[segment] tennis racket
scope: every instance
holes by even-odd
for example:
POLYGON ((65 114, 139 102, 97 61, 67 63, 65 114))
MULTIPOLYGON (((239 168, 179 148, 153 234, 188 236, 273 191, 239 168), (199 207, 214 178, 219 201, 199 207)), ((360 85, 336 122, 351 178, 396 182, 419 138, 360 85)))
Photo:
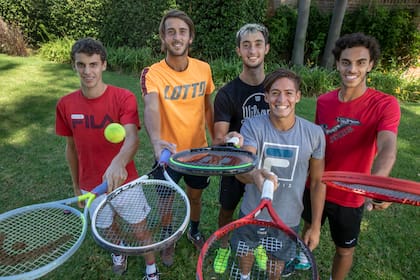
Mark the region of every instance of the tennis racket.
POLYGON ((341 189, 371 198, 375 201, 380 201, 395 202, 403 204, 407 204, 416 206, 420 206, 420 183, 408 180, 400 179, 389 177, 371 175, 353 172, 333 171, 326 171, 323 175, 323 180, 328 186, 341 189))
POLYGON ((171 168, 179 172, 186 174, 203 176, 224 175, 228 176, 247 172, 253 169, 256 164, 256 156, 250 152, 237 148, 232 142, 225 146, 215 146, 198 148, 182 151, 171 156, 168 163, 171 168))
POLYGON ((106 199, 99 204, 92 217, 92 233, 95 241, 106 250, 119 254, 130 255, 139 255, 153 251, 160 251, 174 244, 186 230, 190 215, 190 206, 188 198, 184 191, 173 181, 165 170, 165 166, 168 161, 170 154, 169 150, 164 150, 157 166, 147 174, 118 188, 109 194, 106 199), (157 168, 162 168, 166 180, 150 179, 157 168))
POLYGON ((272 206, 273 191, 273 183, 267 179, 264 183, 260 204, 255 209, 245 216, 226 225, 215 232, 207 239, 200 253, 197 264, 196 275, 198 280, 223 279, 240 279, 240 274, 246 274, 250 271, 250 279, 280 279, 283 271, 290 265, 294 266, 297 254, 301 254, 305 255, 311 265, 311 269, 304 271, 299 271, 288 276, 292 279, 318 279, 317 265, 313 256, 310 250, 295 232, 282 222, 272 206), (230 248, 221 251, 220 241, 224 239, 228 235, 232 235, 230 248), (264 220, 258 219, 258 215, 263 211, 267 211, 272 220, 264 220))
POLYGON ((46 203, 30 205, 9 211, 0 215, 0 279, 4 280, 8 279, 36 279, 46 274, 61 265, 72 256, 81 245, 86 235, 88 220, 87 218, 90 205, 97 195, 105 193, 107 189, 107 183, 102 183, 91 192, 75 197, 46 203), (83 213, 69 205, 74 204, 81 201, 86 201, 83 213))

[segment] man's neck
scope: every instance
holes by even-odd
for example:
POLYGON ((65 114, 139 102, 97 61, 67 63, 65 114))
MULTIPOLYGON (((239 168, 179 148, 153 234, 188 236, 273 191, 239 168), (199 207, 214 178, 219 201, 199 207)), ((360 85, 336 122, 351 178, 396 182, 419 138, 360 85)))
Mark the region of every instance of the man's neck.
POLYGON ((81 91, 82 89, 83 96, 89 99, 92 99, 97 98, 102 95, 105 91, 107 87, 108 86, 104 83, 102 82, 93 88, 87 88, 82 86, 81 91))
POLYGON ((363 84, 358 87, 352 88, 344 87, 344 86, 339 90, 338 97, 340 101, 344 102, 348 102, 356 99, 360 97, 365 93, 368 88, 366 84, 363 84))
POLYGON ((255 68, 249 68, 244 66, 242 71, 239 76, 240 79, 245 83, 252 86, 256 86, 261 84, 264 81, 265 77, 264 69, 264 65, 259 66, 261 67, 255 68))
POLYGON ((183 56, 171 56, 167 55, 165 59, 166 64, 172 69, 175 71, 180 72, 184 71, 187 69, 189 62, 188 57, 187 55, 183 56))

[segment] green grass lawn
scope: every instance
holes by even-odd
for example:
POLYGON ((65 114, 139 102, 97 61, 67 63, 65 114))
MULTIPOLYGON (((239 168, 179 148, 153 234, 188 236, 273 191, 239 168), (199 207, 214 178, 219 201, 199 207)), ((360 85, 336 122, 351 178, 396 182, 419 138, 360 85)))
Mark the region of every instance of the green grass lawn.
MULTIPOLYGON (((0 213, 25 205, 59 199, 73 195, 70 175, 64 155, 65 140, 54 133, 55 117, 55 104, 60 97, 79 87, 79 80, 70 66, 43 61, 35 57, 24 58, 7 56, 0 54, 0 184, 1 188, 0 201, 0 213)), ((361 237, 356 252, 353 269, 348 279, 420 279, 420 207, 393 204, 387 211, 366 213, 363 220, 361 237)), ((398 140, 398 159, 391 176, 420 182, 420 104, 402 103, 402 119, 398 140)), ((89 234, 82 247, 69 261, 42 279, 117 279, 110 270, 110 255, 95 244, 92 238, 89 234)), ((183 236, 177 245, 175 263, 169 270, 158 261, 162 279, 195 279, 195 267, 198 254, 183 236)), ((201 228, 208 237, 216 229, 218 209, 218 193, 217 178, 213 177, 211 186, 204 192, 201 228)), ((320 245, 314 253, 318 263, 321 279, 328 279, 333 248, 326 224, 323 228, 320 245)), ((104 79, 108 83, 130 89, 137 95, 142 119, 143 106, 137 77, 121 75, 114 73, 105 73, 104 79)), ((150 169, 153 161, 150 144, 144 128, 139 133, 141 145, 135 159, 140 173, 145 173, 150 169)), ((142 257, 129 257, 129 269, 124 279, 142 279, 144 264, 142 257)), ((315 99, 305 98, 298 104, 297 113, 310 120, 314 119, 315 99)))

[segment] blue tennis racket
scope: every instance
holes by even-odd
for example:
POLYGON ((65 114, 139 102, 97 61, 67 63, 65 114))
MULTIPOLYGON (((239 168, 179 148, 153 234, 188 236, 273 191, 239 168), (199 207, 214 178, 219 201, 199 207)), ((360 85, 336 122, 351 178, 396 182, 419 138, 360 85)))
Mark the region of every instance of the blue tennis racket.
POLYGON ((107 188, 106 181, 98 186, 91 192, 79 196, 51 202, 31 205, 9 211, 0 215, 0 279, 4 280, 19 279, 36 279, 44 275, 53 270, 62 264, 72 256, 82 244, 88 228, 88 211, 92 202, 97 196, 106 192, 107 188), (75 204, 82 201, 86 201, 83 213, 70 205, 75 204))

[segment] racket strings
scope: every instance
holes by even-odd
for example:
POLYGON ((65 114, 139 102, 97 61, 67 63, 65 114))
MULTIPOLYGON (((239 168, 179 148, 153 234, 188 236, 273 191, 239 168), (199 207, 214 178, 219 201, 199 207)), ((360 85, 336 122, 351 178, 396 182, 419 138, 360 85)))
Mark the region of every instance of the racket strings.
POLYGON ((77 243, 80 242, 80 237, 83 231, 84 221, 81 217, 79 212, 75 213, 60 207, 50 207, 44 208, 40 207, 35 209, 28 208, 25 212, 18 213, 0 221, 0 276, 11 276, 33 271, 49 264, 65 254, 77 243))
MULTIPOLYGON (((145 180, 123 187, 119 194, 108 198, 107 202, 101 205, 97 214, 94 225, 101 240, 97 240, 99 244, 116 253, 132 253, 136 249, 148 250, 147 246, 158 246, 158 244, 173 238, 177 231, 185 221, 186 217, 186 197, 178 193, 169 182, 161 180, 145 180)), ((171 244, 161 245, 166 247, 171 244)))
MULTIPOLYGON (((306 256, 308 251, 304 245, 299 242, 295 238, 291 238, 280 229, 268 226, 266 228, 267 232, 264 236, 257 230, 261 227, 252 225, 255 233, 249 232, 248 229, 239 233, 244 233, 248 232, 251 235, 244 235, 245 239, 239 239, 235 242, 235 231, 221 234, 216 234, 214 239, 209 239, 209 247, 204 253, 204 257, 200 268, 203 279, 232 279, 239 280, 241 275, 250 272, 250 279, 282 279, 286 270, 286 266, 295 265, 295 260, 301 251, 306 256), (226 248, 226 239, 229 239, 230 249, 220 250, 220 248, 226 248), (256 240, 247 238, 251 236, 259 236, 256 240)), ((295 271, 292 269, 288 279, 312 279, 314 273, 312 270, 302 271, 295 271)), ((235 230, 248 227, 251 225, 243 225, 235 230)), ((312 255, 308 255, 309 260, 313 259, 312 255)))
POLYGON ((395 190, 391 189, 386 189, 378 187, 362 184, 356 184, 333 181, 334 184, 344 187, 349 188, 361 194, 364 194, 369 193, 374 194, 383 195, 384 199, 388 198, 392 198, 408 202, 417 202, 417 204, 420 204, 420 195, 413 194, 395 190))
POLYGON ((242 155, 234 152, 222 151, 213 151, 203 154, 196 154, 192 153, 190 156, 186 156, 177 158, 178 161, 185 163, 193 163, 198 166, 206 166, 221 167, 239 165, 248 163, 252 163, 252 159, 248 156, 242 155))

